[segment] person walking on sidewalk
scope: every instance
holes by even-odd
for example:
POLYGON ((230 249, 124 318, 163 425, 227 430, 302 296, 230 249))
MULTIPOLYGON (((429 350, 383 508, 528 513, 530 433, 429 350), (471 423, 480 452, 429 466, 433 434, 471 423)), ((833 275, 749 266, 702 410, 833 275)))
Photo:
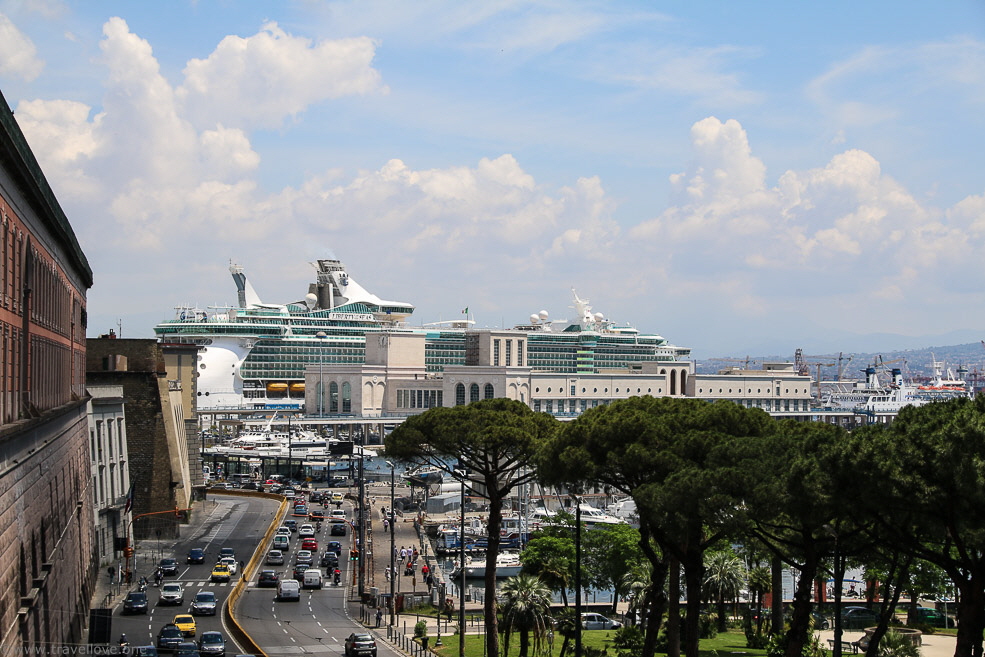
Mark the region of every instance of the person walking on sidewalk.
POLYGON ((378 609, 376 615, 376 627, 380 629, 381 625, 383 614, 382 609, 378 609))

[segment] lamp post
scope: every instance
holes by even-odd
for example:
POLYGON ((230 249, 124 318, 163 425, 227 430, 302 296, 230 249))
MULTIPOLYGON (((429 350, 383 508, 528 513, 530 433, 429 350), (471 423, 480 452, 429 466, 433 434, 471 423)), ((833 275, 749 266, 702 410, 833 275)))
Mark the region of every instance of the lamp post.
POLYGON ((582 610, 581 569, 581 520, 580 501, 577 495, 572 495, 575 505, 575 588, 576 594, 575 613, 576 619, 575 642, 575 657, 582 657, 582 610))
POLYGON ((397 577, 395 566, 395 526, 394 528, 395 516, 394 508, 395 500, 395 465, 388 460, 387 463, 391 470, 391 488, 390 505, 388 513, 389 515, 388 519, 390 524, 390 574, 389 578, 390 584, 390 625, 394 627, 396 623, 395 612, 395 590, 397 577))
POLYGON ((367 552, 365 538, 366 511, 365 506, 365 487, 364 458, 365 432, 361 432, 360 437, 359 471, 358 469, 359 483, 358 489, 359 493, 359 503, 358 507, 359 519, 359 559, 356 563, 359 578, 358 581, 358 592, 361 600, 365 590, 365 565, 367 552))
POLYGON ((465 613, 465 594, 466 580, 465 557, 465 503, 466 473, 464 470, 460 472, 456 471, 461 477, 460 481, 461 485, 460 507, 461 517, 459 539, 460 539, 459 554, 459 595, 460 599, 459 612, 459 657, 465 657, 465 626, 466 622, 465 613))

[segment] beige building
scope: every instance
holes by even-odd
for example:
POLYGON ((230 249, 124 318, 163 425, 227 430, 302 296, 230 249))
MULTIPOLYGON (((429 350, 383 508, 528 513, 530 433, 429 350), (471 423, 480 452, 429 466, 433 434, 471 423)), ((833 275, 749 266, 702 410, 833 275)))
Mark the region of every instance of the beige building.
POLYGON ((776 414, 807 414, 810 406, 810 377, 797 375, 792 363, 771 363, 758 370, 728 369, 714 375, 695 375, 691 361, 669 361, 581 374, 564 374, 534 371, 525 364, 526 336, 513 331, 479 330, 467 334, 465 366, 446 366, 443 373, 428 373, 424 364, 424 335, 396 333, 376 336, 367 341, 366 364, 309 367, 306 371, 306 410, 315 415, 351 415, 357 417, 402 417, 440 406, 448 407, 491 398, 509 398, 528 404, 533 410, 571 418, 593 407, 640 395, 688 397, 710 400, 727 399, 776 414))

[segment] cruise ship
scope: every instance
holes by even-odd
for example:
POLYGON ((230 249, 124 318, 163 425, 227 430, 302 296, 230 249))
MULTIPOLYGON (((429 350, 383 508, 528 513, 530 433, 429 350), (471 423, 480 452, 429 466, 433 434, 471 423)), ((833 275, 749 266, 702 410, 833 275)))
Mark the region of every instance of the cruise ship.
MULTIPOLYGON (((237 306, 204 308, 177 306, 174 318, 160 323, 153 329, 162 342, 199 345, 198 409, 217 410, 228 408, 302 409, 304 401, 304 372, 306 367, 364 363, 366 335, 388 332, 425 333, 425 366, 428 372, 442 372, 446 366, 466 364, 466 335, 473 323, 469 318, 414 327, 407 324, 415 309, 411 303, 382 300, 354 281, 340 260, 328 259, 313 263, 317 275, 304 297, 283 305, 263 303, 240 265, 230 263, 230 272, 237 288, 237 306)), ((601 313, 592 313, 588 300, 574 296, 575 319, 569 322, 552 322, 545 310, 530 316, 529 321, 512 328, 527 335, 527 365, 535 371, 586 374, 621 368, 637 368, 648 362, 685 360, 691 350, 670 344, 665 338, 607 320, 601 313)))

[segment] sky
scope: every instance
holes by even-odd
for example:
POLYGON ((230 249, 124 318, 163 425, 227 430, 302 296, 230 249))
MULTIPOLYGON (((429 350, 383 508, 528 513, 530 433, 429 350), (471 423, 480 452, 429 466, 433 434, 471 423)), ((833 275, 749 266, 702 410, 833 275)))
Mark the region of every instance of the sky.
POLYGON ((241 264, 263 301, 283 304, 304 298, 318 258, 339 258, 359 283, 384 299, 415 303, 414 324, 460 318, 466 306, 478 327, 512 326, 545 309, 554 320, 572 316, 572 288, 607 318, 692 348, 697 356, 860 350, 862 342, 946 344, 985 338, 985 4, 979 0, 832 2, 719 2, 443 0, 84 2, 49 0, 0 0, 0 87, 88 257, 95 281, 88 293, 89 336, 116 330, 125 338, 153 337, 153 327, 183 305, 233 305, 237 299, 228 264, 241 264))

